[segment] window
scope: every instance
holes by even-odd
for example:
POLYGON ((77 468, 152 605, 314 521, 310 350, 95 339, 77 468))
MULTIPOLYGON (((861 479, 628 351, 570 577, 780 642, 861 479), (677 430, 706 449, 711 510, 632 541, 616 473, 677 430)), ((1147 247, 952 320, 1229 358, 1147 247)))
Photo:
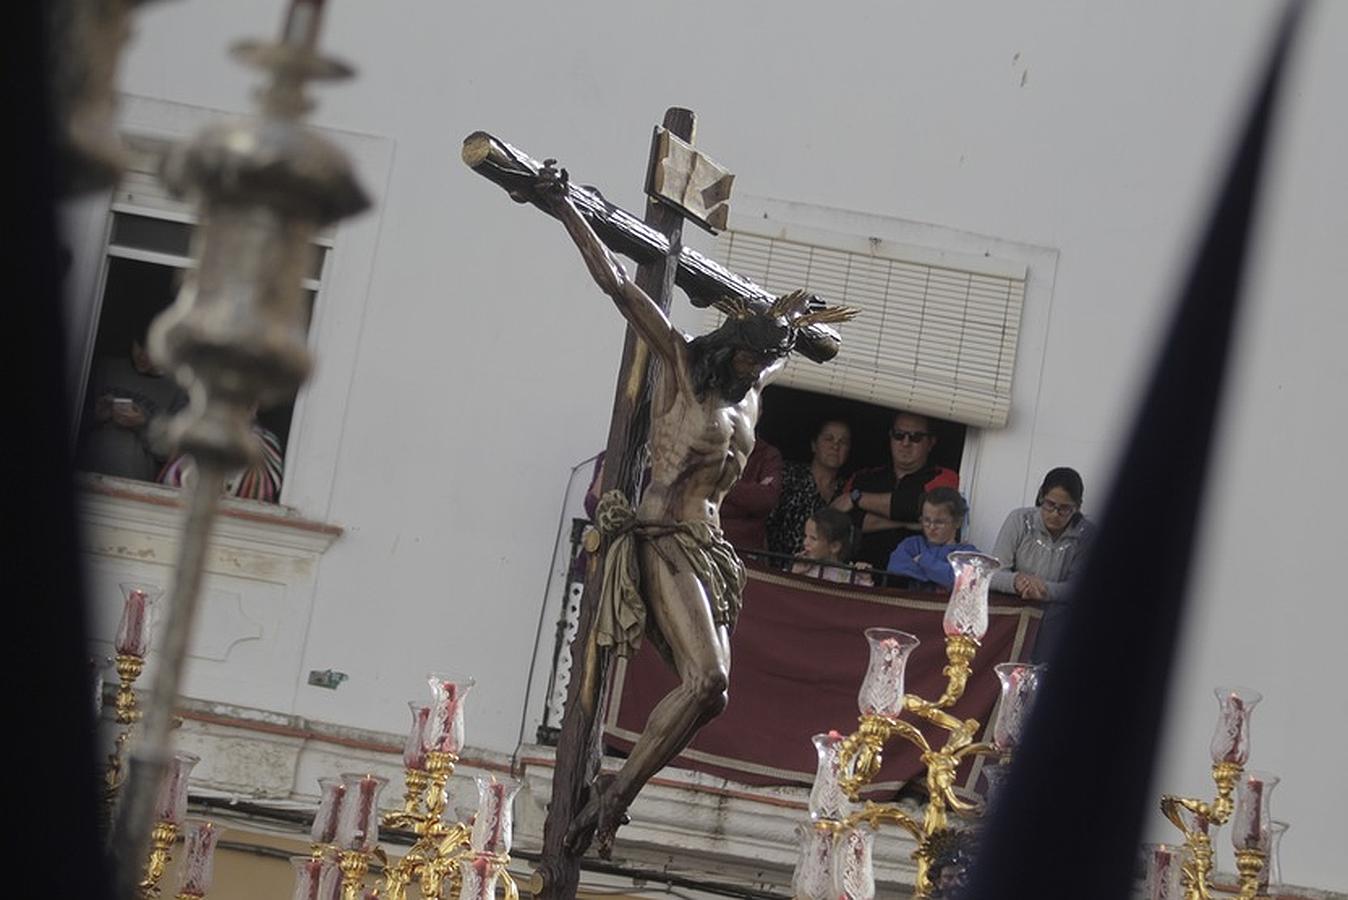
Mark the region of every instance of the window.
MULTIPOLYGON (((192 267, 191 247, 195 224, 192 208, 170 196, 155 174, 170 145, 163 141, 129 138, 134 160, 112 197, 105 242, 89 371, 84 385, 79 454, 81 466, 95 472, 148 481, 175 483, 182 473, 149 439, 149 419, 178 411, 186 398, 170 377, 154 370, 142 351, 147 325, 174 300, 184 273, 192 267)), ((259 412, 256 424, 269 463, 265 482, 249 481, 235 486, 236 494, 257 499, 278 501, 285 454, 290 435, 295 399, 292 395, 286 402, 259 412)), ((303 284, 310 318, 318 299, 333 238, 330 230, 315 238, 311 263, 303 284)))
MULTIPOLYGON (((972 426, 1001 427, 1007 423, 1027 272, 1025 264, 940 252, 875 238, 758 227, 751 221, 719 235, 713 254, 718 261, 777 295, 803 287, 834 303, 860 308, 860 316, 837 327, 844 339, 838 357, 824 366, 793 355, 779 383, 801 390, 917 412, 972 426)), ((711 310, 708 326, 718 325, 720 314, 711 310)))

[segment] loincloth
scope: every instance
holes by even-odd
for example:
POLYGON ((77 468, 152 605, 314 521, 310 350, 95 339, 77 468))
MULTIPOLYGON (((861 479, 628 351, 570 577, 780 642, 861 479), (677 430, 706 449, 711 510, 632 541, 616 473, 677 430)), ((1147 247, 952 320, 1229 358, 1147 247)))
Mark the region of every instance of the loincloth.
POLYGON ((650 546, 672 573, 686 567, 698 579, 708 597, 714 622, 732 630, 741 608, 745 576, 744 567, 720 529, 706 522, 640 522, 622 492, 610 491, 601 498, 594 519, 607 544, 604 560, 601 596, 592 633, 598 647, 611 647, 618 656, 630 656, 639 646, 645 634, 667 660, 670 656, 668 642, 648 613, 642 594, 640 545, 650 546))

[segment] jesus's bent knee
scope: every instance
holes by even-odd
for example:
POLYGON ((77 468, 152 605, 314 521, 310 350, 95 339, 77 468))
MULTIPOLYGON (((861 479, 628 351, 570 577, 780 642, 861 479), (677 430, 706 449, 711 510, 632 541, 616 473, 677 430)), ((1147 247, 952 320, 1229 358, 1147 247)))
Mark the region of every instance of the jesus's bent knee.
POLYGON ((712 716, 719 715, 725 708, 728 702, 728 676, 724 669, 718 667, 707 671, 692 674, 684 680, 684 688, 692 695, 695 703, 707 715, 712 716))

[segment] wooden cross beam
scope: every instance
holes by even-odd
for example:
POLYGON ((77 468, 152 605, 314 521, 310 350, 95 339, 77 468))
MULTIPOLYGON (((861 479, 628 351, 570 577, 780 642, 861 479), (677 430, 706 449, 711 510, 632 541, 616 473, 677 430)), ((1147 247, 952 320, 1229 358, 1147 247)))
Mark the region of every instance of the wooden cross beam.
MULTIPOLYGON (((568 185, 569 198, 607 246, 641 264, 663 260, 670 255, 670 240, 665 233, 625 210, 608 202, 595 187, 577 185, 573 182, 568 185)), ((519 203, 530 203, 551 215, 549 208, 535 196, 535 182, 542 164, 505 142, 479 130, 468 136, 463 142, 462 159, 474 171, 504 188, 519 203)), ((762 287, 690 248, 679 247, 674 283, 685 291, 694 306, 705 308, 718 299, 730 296, 742 298, 753 307, 765 309, 775 296, 762 287)), ((811 325, 801 331, 796 340, 796 351, 816 362, 825 362, 837 355, 841 340, 835 330, 825 325, 811 325)))

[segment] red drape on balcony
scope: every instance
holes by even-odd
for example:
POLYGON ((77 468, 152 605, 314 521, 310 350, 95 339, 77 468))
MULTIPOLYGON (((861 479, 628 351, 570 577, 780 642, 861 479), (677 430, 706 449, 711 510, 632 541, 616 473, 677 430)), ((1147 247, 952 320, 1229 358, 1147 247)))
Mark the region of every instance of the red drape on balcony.
MULTIPOLYGON (((870 653, 862 632, 871 625, 895 628, 915 634, 921 642, 907 664, 906 691, 935 700, 947 684, 941 672, 946 662, 942 626, 946 593, 857 588, 750 567, 743 611, 733 636, 729 704, 724 714, 702 729, 674 765, 755 785, 811 784, 817 764, 811 735, 832 730, 850 733, 857 722, 857 693, 870 653)), ((1041 606, 994 593, 990 599, 989 630, 976 657, 966 692, 950 711, 959 718, 978 717, 988 735, 999 689, 993 665, 1026 658, 1040 619, 1041 606)), ((623 751, 631 748, 655 703, 678 683, 648 641, 634 658, 619 666, 605 725, 606 744, 623 751)), ((916 748, 898 739, 886 749, 883 768, 874 783, 875 792, 890 792, 922 771, 916 748)), ((965 763, 959 782, 971 789, 982 764, 965 763)), ((944 733, 924 723, 929 742, 944 742, 944 733)))

